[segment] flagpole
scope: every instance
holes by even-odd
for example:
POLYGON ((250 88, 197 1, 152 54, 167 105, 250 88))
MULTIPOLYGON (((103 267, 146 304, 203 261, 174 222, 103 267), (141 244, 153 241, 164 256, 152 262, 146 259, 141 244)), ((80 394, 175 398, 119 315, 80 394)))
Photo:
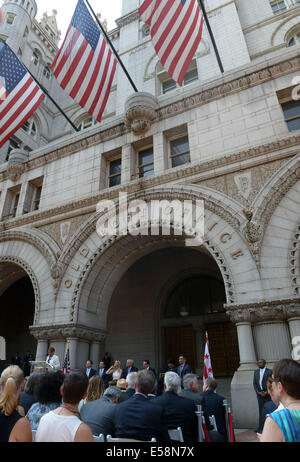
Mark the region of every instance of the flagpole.
MULTIPOLYGON (((23 66, 33 79, 38 85, 45 94, 52 102, 61 113, 66 119, 70 124, 76 132, 79 132, 80 131, 74 124, 60 107, 50 95, 47 90, 43 87, 35 77, 29 70, 24 63, 20 60, 19 60, 23 66)), ((15 54, 13 50, 12 50, 6 42, 5 44, 11 51, 11 52, 15 54)), ((2 41, 1 38, 0 41, 2 41)))
POLYGON ((221 73, 224 73, 224 69, 222 63, 218 50, 210 24, 208 18, 205 7, 203 1, 204 0, 198 0, 200 6, 202 10, 203 14, 208 30, 214 49, 218 63, 221 73))
POLYGON ((105 30, 94 11, 90 4, 88 0, 85 0, 95 19, 106 39, 110 46, 118 61, 125 73, 127 77, 135 92, 138 93, 138 90, 130 76, 127 70, 117 52, 111 41, 108 36, 105 30))

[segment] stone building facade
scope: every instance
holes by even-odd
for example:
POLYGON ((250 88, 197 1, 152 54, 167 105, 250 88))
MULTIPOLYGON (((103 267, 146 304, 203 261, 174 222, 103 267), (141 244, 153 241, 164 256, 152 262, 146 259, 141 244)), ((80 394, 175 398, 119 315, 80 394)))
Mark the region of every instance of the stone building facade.
POLYGON ((232 404, 235 424, 241 428, 255 428, 257 424, 257 405, 252 383, 257 360, 264 356, 270 368, 280 358, 292 356, 293 343, 300 335, 300 131, 299 85, 300 81, 300 2, 296 0, 206 0, 206 6, 225 71, 221 75, 207 30, 189 69, 182 88, 178 88, 161 67, 152 46, 148 28, 138 19, 139 0, 124 0, 122 14, 110 36, 140 93, 134 94, 120 67, 117 72, 103 121, 98 125, 58 87, 49 67, 56 53, 60 37, 54 12, 39 23, 35 19, 37 6, 34 0, 6 0, 3 4, 5 22, 0 34, 48 89, 81 131, 76 134, 47 98, 33 117, 0 152, 0 336, 6 338, 7 356, 35 348, 37 359, 44 359, 49 345, 53 345, 62 361, 69 342, 72 368, 81 367, 89 356, 96 364, 106 350, 123 362, 132 355, 139 368, 146 357, 158 369, 168 357, 186 351, 194 369, 201 373, 205 333, 209 333, 213 366, 218 377, 231 377, 232 404), (98 219, 97 204, 104 199, 118 203, 120 192, 127 192, 129 200, 205 200, 205 237, 203 246, 187 248, 185 236, 124 236, 100 237, 96 229, 98 219))

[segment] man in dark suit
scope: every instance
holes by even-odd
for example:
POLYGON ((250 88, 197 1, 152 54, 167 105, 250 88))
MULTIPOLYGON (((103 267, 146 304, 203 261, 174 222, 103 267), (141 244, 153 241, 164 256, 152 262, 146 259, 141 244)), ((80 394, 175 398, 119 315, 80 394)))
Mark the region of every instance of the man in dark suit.
POLYGON ((126 379, 128 374, 132 372, 137 372, 138 370, 134 365, 134 361, 132 359, 128 359, 126 363, 126 367, 124 369, 123 367, 122 377, 120 377, 126 379))
POLYGON ((203 387, 203 394, 201 395, 205 401, 208 414, 210 416, 214 415, 216 420, 216 425, 219 432, 210 432, 210 436, 212 435, 211 441, 225 442, 228 441, 227 434, 226 424, 226 420, 225 415, 226 415, 225 406, 222 404, 225 398, 215 392, 217 387, 217 381, 213 378, 210 377, 205 380, 203 387), (220 436, 220 438, 214 440, 214 433, 218 433, 220 436))
POLYGON ((204 396, 199 394, 199 389, 200 387, 197 375, 195 374, 186 374, 183 379, 184 390, 178 395, 185 398, 190 399, 194 402, 195 406, 201 405, 206 425, 211 441, 215 442, 219 442, 224 441, 222 437, 215 433, 218 432, 212 431, 214 427, 210 424, 209 415, 207 408, 204 396))
POLYGON ((122 393, 120 398, 120 402, 123 402, 127 400, 132 397, 135 393, 135 387, 137 380, 137 372, 132 372, 130 373, 129 373, 126 379, 126 391, 123 393, 122 393))
POLYGON ((116 387, 108 387, 101 398, 95 401, 88 402, 82 407, 80 415, 82 421, 88 425, 91 429, 94 435, 98 436, 101 434, 114 436, 114 417, 116 406, 119 401, 121 395, 121 391, 116 387))
POLYGON ((151 400, 151 403, 161 406, 164 411, 163 419, 169 430, 181 427, 183 435, 184 442, 196 442, 198 438, 198 420, 195 412, 197 410, 193 401, 178 395, 178 391, 180 390, 181 380, 177 373, 173 372, 166 372, 164 379, 164 386, 165 392, 163 395, 151 400))
POLYGON ((272 370, 267 368, 266 367, 266 362, 263 358, 258 361, 258 369, 254 372, 253 385, 255 391, 257 396, 259 409, 259 428, 254 431, 261 433, 263 429, 262 412, 263 407, 265 403, 271 399, 270 395, 268 394, 267 387, 267 382, 268 378, 272 376, 272 370))
POLYGON ((179 365, 177 368, 177 373, 181 378, 181 386, 183 386, 183 376, 192 372, 191 367, 187 364, 185 354, 184 356, 183 354, 179 356, 179 365))
POLYGON ((137 373, 137 382, 135 386, 136 393, 128 400, 119 404, 116 409, 114 417, 115 431, 116 437, 136 439, 142 441, 149 441, 153 438, 156 438, 157 442, 165 443, 170 441, 167 427, 163 422, 163 409, 159 406, 154 404, 154 400, 149 400, 147 396, 152 393, 155 386, 155 378, 152 372, 147 370, 143 370, 137 373))
POLYGON ((89 359, 86 363, 86 372, 85 370, 86 375, 88 378, 89 379, 95 375, 97 374, 97 372, 96 370, 92 368, 93 362, 90 360, 89 359))
POLYGON ((21 369, 21 356, 20 358, 19 353, 16 353, 11 360, 11 365, 16 365, 20 367, 21 369))
POLYGON ((153 372, 153 373, 156 378, 156 370, 154 368, 150 367, 150 361, 148 360, 144 360, 143 363, 143 369, 149 370, 153 372))
POLYGON ((111 381, 111 375, 107 375, 104 361, 100 361, 99 365, 99 369, 98 374, 102 379, 104 383, 105 388, 108 388, 109 384, 108 383, 110 379, 111 381))

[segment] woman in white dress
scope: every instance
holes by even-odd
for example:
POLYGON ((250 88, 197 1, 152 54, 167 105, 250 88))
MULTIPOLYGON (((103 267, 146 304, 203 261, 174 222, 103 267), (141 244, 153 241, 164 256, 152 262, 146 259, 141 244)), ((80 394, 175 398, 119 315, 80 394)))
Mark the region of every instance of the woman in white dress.
POLYGON ((107 375, 112 375, 112 381, 108 384, 111 385, 116 384, 119 379, 121 378, 122 374, 121 362, 118 360, 116 360, 113 366, 110 367, 106 372, 107 375))

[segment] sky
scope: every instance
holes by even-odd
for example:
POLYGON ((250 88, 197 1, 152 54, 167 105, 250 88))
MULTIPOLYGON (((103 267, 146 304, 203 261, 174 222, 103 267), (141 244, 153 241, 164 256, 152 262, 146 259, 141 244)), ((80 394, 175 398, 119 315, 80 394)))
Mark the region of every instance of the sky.
MULTIPOLYGON (((63 40, 77 3, 77 0, 36 0, 38 11, 36 18, 39 22, 44 12, 48 12, 48 15, 52 14, 52 10, 57 10, 57 21, 59 30, 61 30, 63 40)), ((116 27, 114 20, 121 17, 122 0, 89 0, 90 3, 95 12, 101 14, 103 20, 107 18, 108 24, 108 31, 116 27)), ((0 5, 2 5, 2 0, 0 0, 0 5)))

